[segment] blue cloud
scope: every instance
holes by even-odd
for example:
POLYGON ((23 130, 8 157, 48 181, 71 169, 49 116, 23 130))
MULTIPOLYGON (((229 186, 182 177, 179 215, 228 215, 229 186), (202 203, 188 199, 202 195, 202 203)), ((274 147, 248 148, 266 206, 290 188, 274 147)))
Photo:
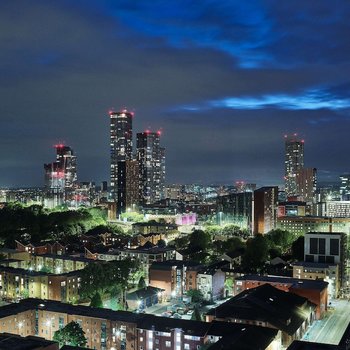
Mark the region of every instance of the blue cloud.
MULTIPOLYGON (((266 45, 270 45, 276 36, 271 30, 272 24, 259 0, 252 0, 248 2, 234 1, 228 1, 218 2, 213 0, 193 1, 185 0, 169 1, 157 0, 151 1, 141 0, 132 2, 124 0, 116 2, 111 0, 103 0, 99 2, 86 0, 84 2, 77 0, 81 7, 88 5, 121 24, 130 31, 129 35, 142 35, 147 38, 154 39, 159 39, 158 45, 185 49, 204 48, 218 51, 231 55, 241 68, 257 68, 273 60, 273 56, 263 49, 266 45)), ((153 40, 151 46, 156 45, 153 40)))
POLYGON ((173 108, 172 110, 196 111, 216 109, 221 109, 254 110, 270 108, 273 108, 285 110, 314 110, 327 109, 336 111, 337 110, 350 109, 350 98, 347 97, 334 95, 323 89, 310 89, 300 94, 273 94, 257 96, 226 97, 221 99, 217 99, 204 102, 198 104, 186 105, 173 108))

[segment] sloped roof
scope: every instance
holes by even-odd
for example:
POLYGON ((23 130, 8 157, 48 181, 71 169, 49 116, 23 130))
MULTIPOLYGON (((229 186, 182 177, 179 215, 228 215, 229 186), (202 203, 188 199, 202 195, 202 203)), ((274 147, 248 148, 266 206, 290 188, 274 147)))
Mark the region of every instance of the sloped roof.
POLYGON ((208 312, 207 315, 212 315, 219 319, 229 319, 252 320, 256 321, 267 322, 273 326, 291 335, 298 329, 309 315, 310 311, 315 308, 315 305, 309 302, 306 298, 290 293, 282 291, 268 284, 265 284, 256 288, 249 289, 230 299, 226 302, 208 312))

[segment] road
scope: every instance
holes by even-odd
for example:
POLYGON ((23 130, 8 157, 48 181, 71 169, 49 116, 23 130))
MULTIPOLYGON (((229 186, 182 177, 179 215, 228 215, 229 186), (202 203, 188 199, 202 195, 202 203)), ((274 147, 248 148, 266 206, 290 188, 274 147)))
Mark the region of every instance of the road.
POLYGON ((341 339, 346 328, 350 322, 350 302, 343 300, 338 300, 336 301, 332 301, 332 306, 334 306, 334 310, 329 310, 326 317, 322 320, 316 321, 313 325, 304 336, 303 341, 309 341, 337 345, 341 339))

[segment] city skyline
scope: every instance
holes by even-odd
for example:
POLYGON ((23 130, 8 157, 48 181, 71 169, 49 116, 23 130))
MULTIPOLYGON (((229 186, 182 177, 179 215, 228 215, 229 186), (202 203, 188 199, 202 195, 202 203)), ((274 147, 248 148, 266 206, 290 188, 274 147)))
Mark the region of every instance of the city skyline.
POLYGON ((0 85, 2 100, 0 111, 1 153, 0 186, 44 186, 42 164, 52 157, 52 146, 60 140, 73 148, 78 158, 78 178, 82 181, 92 180, 98 182, 109 179, 109 109, 117 111, 125 107, 134 112, 133 129, 135 134, 147 129, 163 131, 162 144, 167 150, 167 183, 220 183, 233 184, 237 179, 264 185, 278 185, 284 183, 284 134, 297 133, 305 140, 305 163, 317 169, 319 181, 339 181, 339 176, 350 171, 349 161, 344 150, 350 147, 348 135, 350 102, 349 93, 349 80, 344 72, 348 71, 350 47, 348 40, 350 4, 342 0, 335 6, 326 1, 306 4, 300 1, 286 4, 255 1, 248 4, 236 1, 211 2, 137 2, 123 1, 116 5, 111 1, 77 1, 73 4, 64 0, 59 2, 14 0, 0 5, 2 62, 0 85))

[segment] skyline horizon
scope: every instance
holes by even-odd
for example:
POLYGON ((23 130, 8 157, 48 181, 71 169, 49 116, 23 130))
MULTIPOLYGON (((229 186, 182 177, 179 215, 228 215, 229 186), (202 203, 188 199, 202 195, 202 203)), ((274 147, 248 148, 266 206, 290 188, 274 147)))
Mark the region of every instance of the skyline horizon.
MULTIPOLYGON (((252 183, 257 185, 257 187, 272 186, 278 186, 280 189, 285 187, 283 173, 281 182, 270 180, 262 182, 263 181, 251 181, 248 179, 241 178, 233 179, 230 181, 211 180, 204 182, 200 180, 196 182, 170 181, 165 181, 166 185, 178 184, 183 185, 188 185, 195 184, 209 186, 211 185, 216 186, 233 186, 237 182, 242 181, 246 183, 252 183)), ((71 147, 77 157, 77 166, 78 182, 90 182, 101 183, 106 180, 110 187, 110 177, 102 178, 98 180, 90 179, 86 179, 80 180, 79 169, 79 157, 77 151, 68 143, 61 139, 53 144, 51 149, 54 149, 61 145, 71 147)), ((323 177, 323 179, 320 179, 317 167, 306 166, 305 168, 317 168, 317 184, 332 184, 334 185, 340 181, 339 176, 349 173, 345 171, 334 176, 333 179, 323 177)), ((42 185, 37 184, 35 185, 4 185, 0 184, 0 188, 7 188, 11 189, 20 188, 39 188, 44 187, 44 171, 43 176, 42 185)), ((163 137, 163 133, 164 129, 160 128, 156 131, 151 131, 147 128, 143 131, 133 131, 132 144, 135 145, 136 135, 140 133, 150 132, 157 133, 161 132, 160 137, 163 137)), ((287 137, 299 137, 299 133, 293 133, 283 134, 281 138, 285 141, 287 137)), ((135 112, 131 112, 134 120, 136 114, 135 112)), ((130 111, 124 107, 124 108, 119 111, 125 110, 130 111)), ((132 150, 135 157, 136 150, 132 150)), ((300 140, 305 144, 305 139, 300 140)), ((108 110, 108 116, 112 111, 108 110)), ((109 168, 110 163, 108 163, 107 168, 109 168)), ((166 171, 166 179, 168 175, 166 171)), ((284 144, 281 144, 283 149, 284 144)), ((165 148, 166 153, 167 155, 167 149, 165 148)), ((112 112, 118 112, 116 110, 112 112)), ((167 161, 166 163, 166 169, 167 167, 167 161)))

